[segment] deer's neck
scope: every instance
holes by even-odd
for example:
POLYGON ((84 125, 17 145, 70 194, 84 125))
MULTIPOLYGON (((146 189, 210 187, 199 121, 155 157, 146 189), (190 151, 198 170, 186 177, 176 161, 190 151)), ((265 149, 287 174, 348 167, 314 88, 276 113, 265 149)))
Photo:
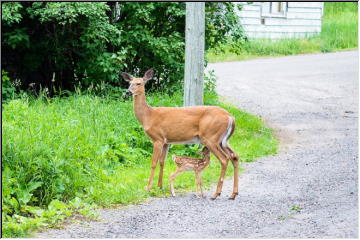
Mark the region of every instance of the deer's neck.
POLYGON ((145 125, 150 116, 151 108, 146 102, 146 98, 144 93, 134 96, 134 109, 135 115, 138 120, 141 124, 143 126, 145 125))

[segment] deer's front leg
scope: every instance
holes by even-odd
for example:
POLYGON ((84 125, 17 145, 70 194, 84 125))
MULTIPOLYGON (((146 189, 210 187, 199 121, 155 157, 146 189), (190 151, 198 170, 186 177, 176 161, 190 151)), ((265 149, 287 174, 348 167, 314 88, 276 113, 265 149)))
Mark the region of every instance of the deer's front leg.
POLYGON ((162 188, 162 184, 163 172, 164 165, 166 158, 168 152, 169 144, 166 144, 163 146, 162 153, 159 160, 160 162, 160 168, 159 172, 158 187, 161 188, 162 188))
POLYGON ((163 148, 164 144, 160 142, 154 142, 153 145, 153 152, 152 156, 151 171, 150 176, 148 182, 147 190, 148 190, 149 192, 152 187, 155 170, 156 166, 157 166, 157 162, 159 159, 162 153, 163 148))

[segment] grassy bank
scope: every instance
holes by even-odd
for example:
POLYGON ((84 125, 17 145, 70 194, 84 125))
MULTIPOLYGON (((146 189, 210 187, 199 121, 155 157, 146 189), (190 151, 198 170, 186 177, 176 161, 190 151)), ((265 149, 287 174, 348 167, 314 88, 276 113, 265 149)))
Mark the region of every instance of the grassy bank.
MULTIPOLYGON (((3 182, 2 203, 3 237, 25 237, 33 230, 42 227, 58 225, 65 217, 80 214, 91 216, 93 204, 100 206, 108 206, 112 204, 121 204, 136 203, 150 196, 168 196, 170 192, 167 182, 170 173, 175 170, 175 165, 170 158, 172 154, 191 155, 201 147, 197 145, 189 146, 176 145, 172 146, 165 166, 164 179, 164 189, 160 190, 156 187, 149 194, 145 189, 150 170, 150 162, 152 146, 133 114, 132 101, 121 101, 114 99, 81 94, 63 98, 44 98, 32 99, 24 98, 10 101, 3 106, 3 118, 2 129, 3 133, 2 152, 3 182)), ((218 105, 228 110, 236 119, 236 130, 230 142, 234 149, 241 157, 242 161, 253 161, 255 158, 276 153, 277 143, 271 132, 260 119, 229 105, 220 103, 215 95, 207 94, 205 102, 210 105, 218 105)), ((148 96, 148 103, 153 106, 182 106, 181 92, 172 96, 156 94, 148 96)), ((175 185, 176 191, 195 190, 193 173, 187 172, 176 179, 175 185)), ((218 179, 220 168, 218 161, 213 159, 208 169, 203 172, 202 179, 206 186, 218 179)), ((230 163, 227 174, 231 175, 233 170, 230 163)))
POLYGON ((253 39, 244 43, 241 49, 233 49, 228 45, 223 47, 224 52, 218 52, 212 49, 207 52, 207 57, 210 62, 215 62, 234 61, 266 57, 291 55, 322 52, 329 52, 347 49, 354 49, 358 47, 358 14, 357 3, 351 2, 326 2, 324 8, 324 13, 322 23, 322 30, 319 36, 303 39, 282 39, 277 41, 273 41, 264 39, 253 39), (236 54, 233 50, 237 50, 236 54))

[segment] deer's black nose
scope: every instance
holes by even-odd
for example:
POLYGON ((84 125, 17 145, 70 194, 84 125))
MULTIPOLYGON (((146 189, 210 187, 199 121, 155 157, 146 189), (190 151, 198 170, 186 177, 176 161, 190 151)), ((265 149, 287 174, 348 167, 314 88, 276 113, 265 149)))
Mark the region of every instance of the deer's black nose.
POLYGON ((127 95, 132 95, 131 91, 129 89, 125 92, 126 94, 127 95))

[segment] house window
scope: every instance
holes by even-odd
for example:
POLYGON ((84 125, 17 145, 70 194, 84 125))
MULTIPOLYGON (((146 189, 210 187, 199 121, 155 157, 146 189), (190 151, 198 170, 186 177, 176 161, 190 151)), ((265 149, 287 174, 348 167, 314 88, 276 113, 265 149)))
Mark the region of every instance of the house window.
POLYGON ((287 2, 263 2, 262 5, 261 12, 261 16, 264 17, 286 17, 287 7, 287 2))
POLYGON ((280 2, 271 2, 270 5, 270 10, 271 14, 283 14, 283 12, 282 3, 280 2))

